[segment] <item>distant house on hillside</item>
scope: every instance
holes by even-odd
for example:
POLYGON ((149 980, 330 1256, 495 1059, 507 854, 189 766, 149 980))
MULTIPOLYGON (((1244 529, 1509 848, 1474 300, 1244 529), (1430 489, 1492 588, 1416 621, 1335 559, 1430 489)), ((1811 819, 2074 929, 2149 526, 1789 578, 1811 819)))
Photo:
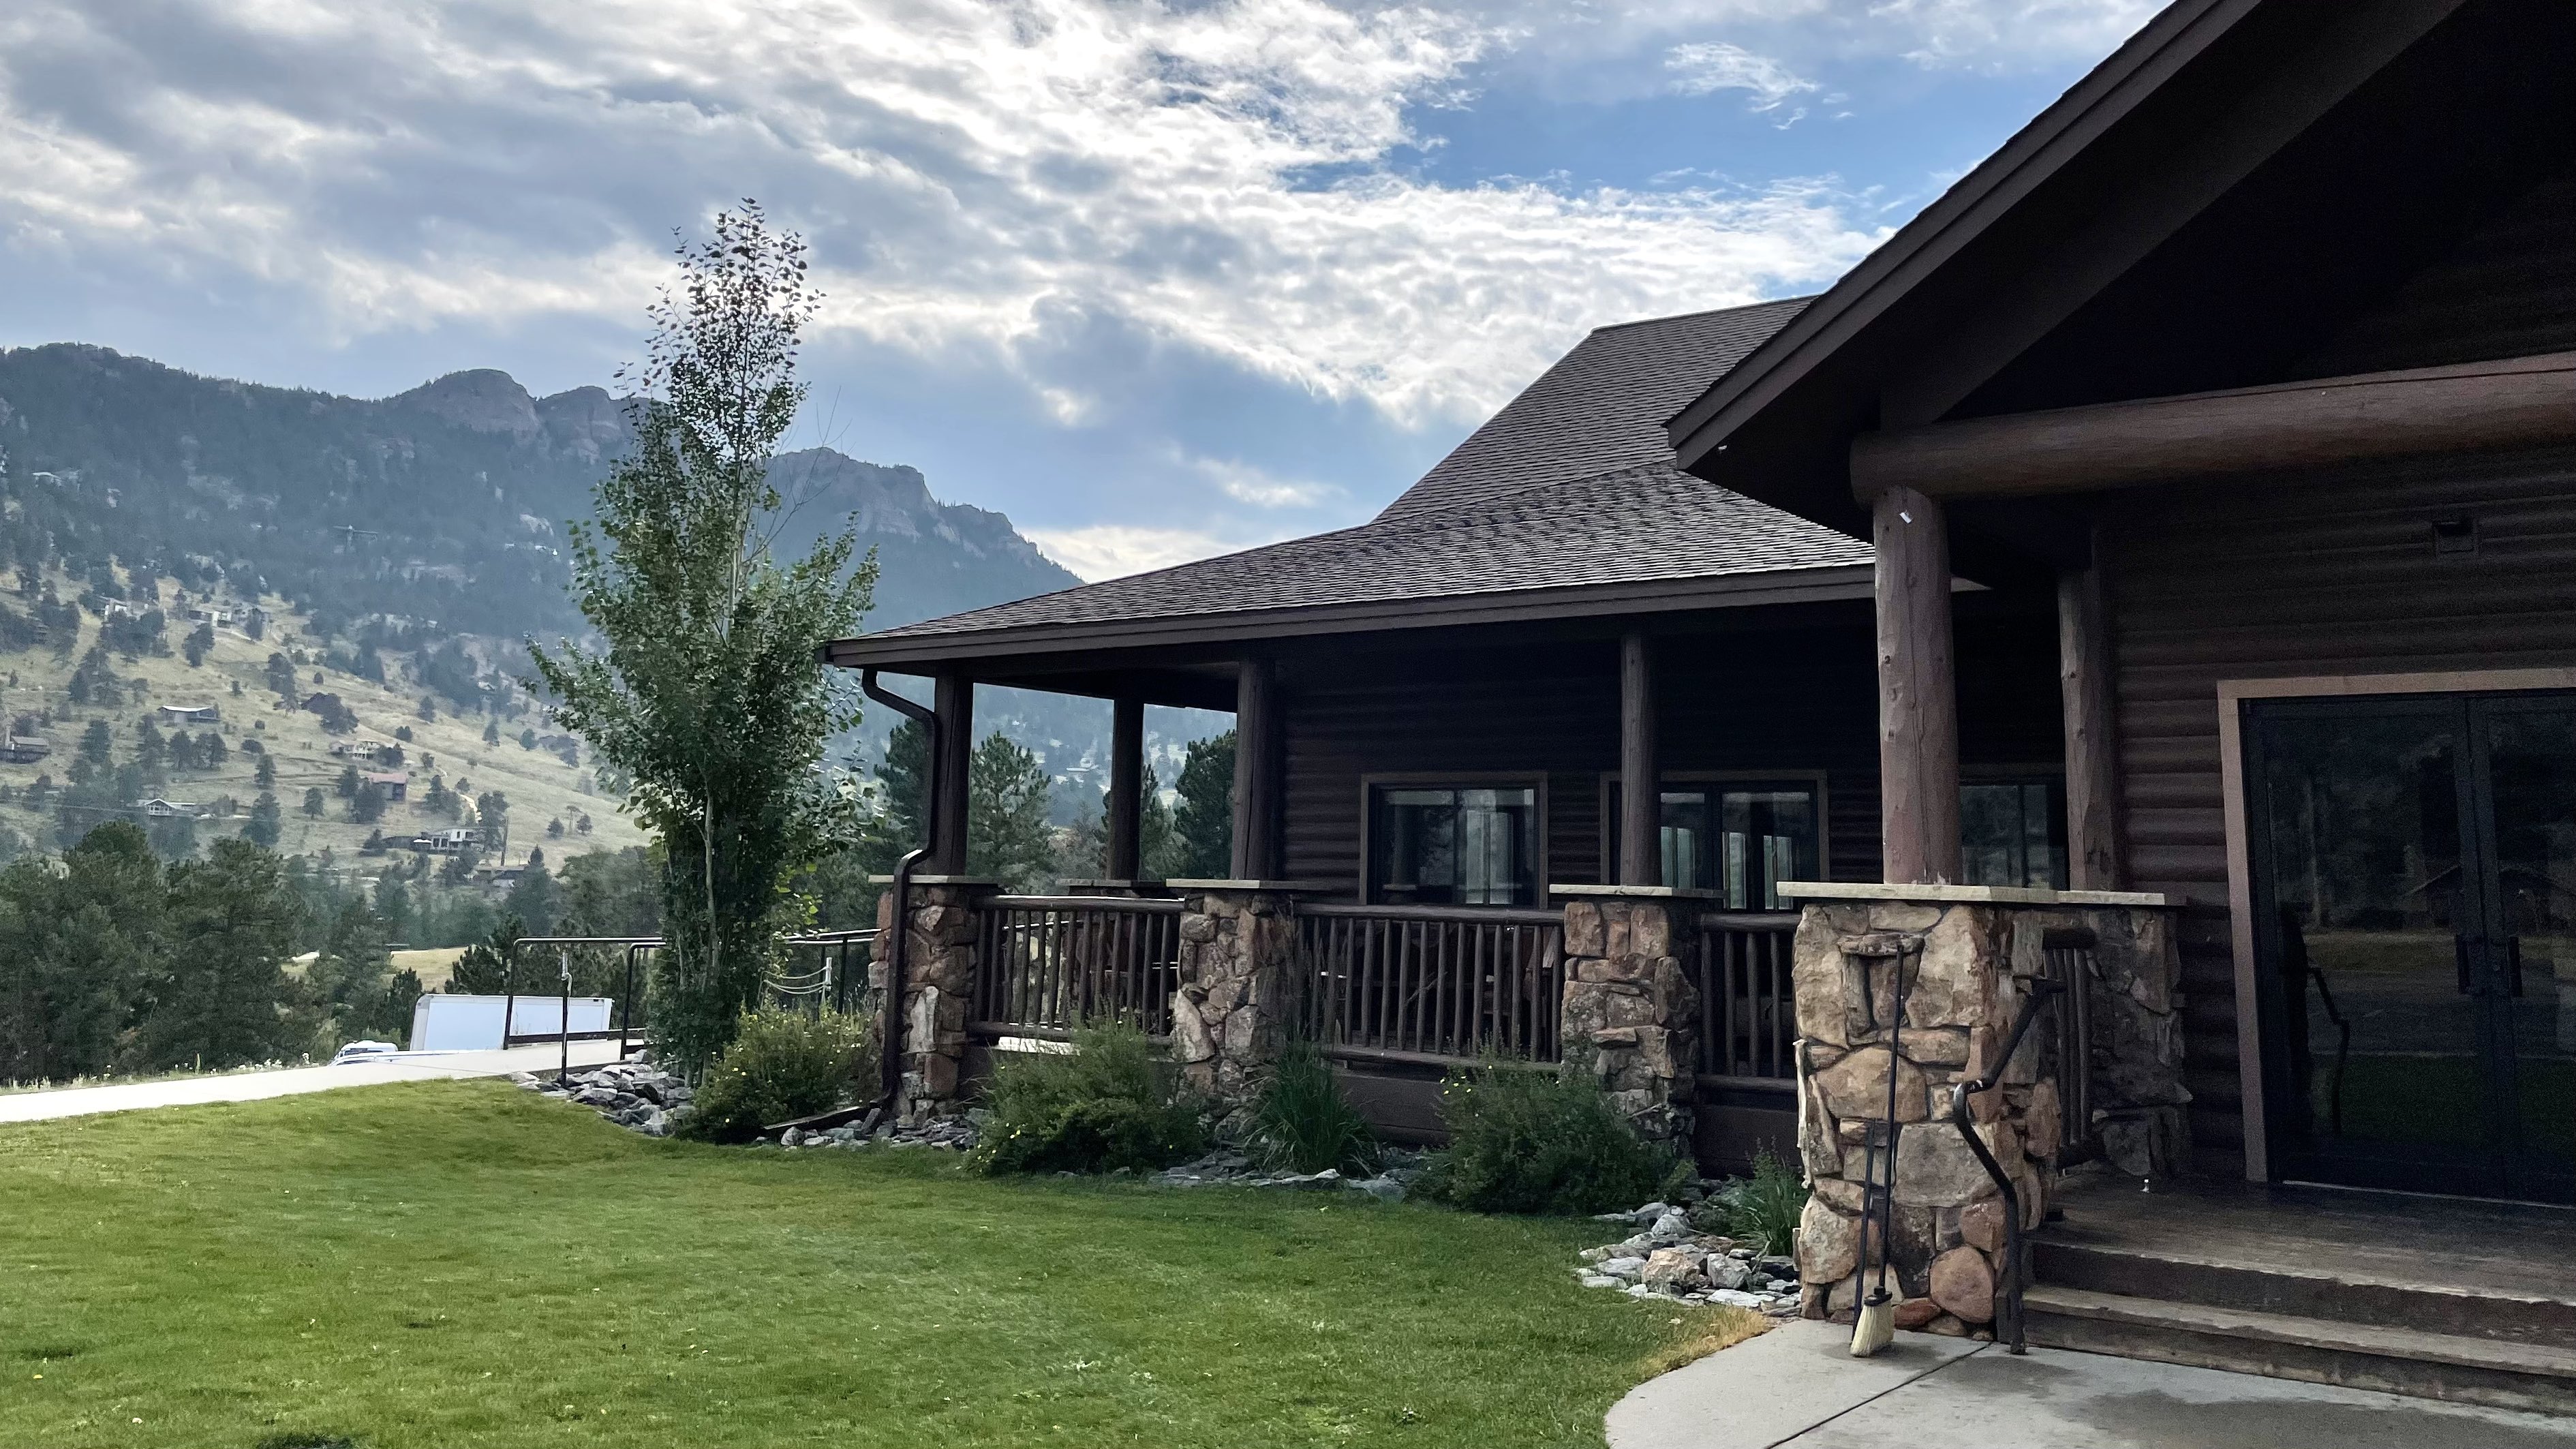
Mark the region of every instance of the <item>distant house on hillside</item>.
POLYGON ((44 760, 50 753, 50 745, 42 736, 32 733, 12 732, 0 735, 0 763, 26 764, 44 760))
POLYGON ((158 797, 137 802, 135 807, 148 819, 186 819, 192 820, 203 817, 204 808, 193 803, 169 801, 158 797))
POLYGON ((374 762, 401 758, 402 751, 398 744, 381 741, 360 739, 334 742, 327 747, 332 756, 374 762))
POLYGON ((403 801, 407 799, 408 772, 364 772, 361 778, 364 783, 379 786, 389 801, 403 801))
POLYGON ((456 855, 470 850, 479 852, 485 845, 484 831, 473 827, 454 827, 416 836, 411 840, 409 848, 431 854, 456 855))
POLYGON ((218 628, 232 625, 240 621, 240 611, 207 605, 193 605, 187 611, 187 617, 191 622, 207 624, 218 628))
POLYGON ((160 722, 165 725, 217 724, 220 719, 219 708, 214 705, 163 705, 158 707, 160 722))

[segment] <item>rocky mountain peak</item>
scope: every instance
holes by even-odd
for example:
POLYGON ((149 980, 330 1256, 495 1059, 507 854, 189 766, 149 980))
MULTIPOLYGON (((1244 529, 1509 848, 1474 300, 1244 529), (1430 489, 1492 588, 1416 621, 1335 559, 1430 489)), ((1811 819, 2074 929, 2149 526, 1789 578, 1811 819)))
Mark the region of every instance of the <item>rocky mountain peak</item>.
POLYGON ((391 404, 413 408, 475 431, 527 437, 538 432, 541 426, 532 396, 508 373, 495 369, 472 369, 448 374, 388 400, 391 404))

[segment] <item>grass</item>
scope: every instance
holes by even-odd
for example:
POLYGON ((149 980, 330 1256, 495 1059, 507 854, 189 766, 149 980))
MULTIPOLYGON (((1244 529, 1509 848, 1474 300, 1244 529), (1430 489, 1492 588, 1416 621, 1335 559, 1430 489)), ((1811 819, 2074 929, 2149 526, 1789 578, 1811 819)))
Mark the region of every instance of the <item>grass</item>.
POLYGON ((19 1446, 499 1446, 1027 1444, 1533 1446, 1601 1444, 1601 1414, 1635 1381, 1758 1329, 1750 1315, 1688 1311, 1579 1288, 1567 1265, 1600 1228, 1245 1190, 1165 1190, 1123 1180, 981 1180, 945 1153, 752 1152, 638 1138, 581 1111, 487 1082, 407 1085, 0 1128, 0 1439, 19 1446))

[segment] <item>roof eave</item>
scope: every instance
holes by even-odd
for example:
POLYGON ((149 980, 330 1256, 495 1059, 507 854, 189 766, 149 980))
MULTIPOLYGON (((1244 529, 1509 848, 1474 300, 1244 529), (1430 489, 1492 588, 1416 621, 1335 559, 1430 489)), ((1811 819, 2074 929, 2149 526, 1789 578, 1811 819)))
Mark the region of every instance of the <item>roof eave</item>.
POLYGON ((1210 645, 1273 639, 1854 599, 1872 596, 1872 567, 1866 562, 1444 596, 1067 624, 1026 625, 931 635, 862 636, 830 642, 820 651, 826 664, 856 668, 952 667, 972 660, 1210 645))
POLYGON ((1741 427, 1806 378, 1953 256, 1964 249, 2184 66, 2260 7, 2266 0, 2179 0, 2153 18, 2123 46, 1671 419, 1667 425, 1679 468, 1694 473, 1741 427))

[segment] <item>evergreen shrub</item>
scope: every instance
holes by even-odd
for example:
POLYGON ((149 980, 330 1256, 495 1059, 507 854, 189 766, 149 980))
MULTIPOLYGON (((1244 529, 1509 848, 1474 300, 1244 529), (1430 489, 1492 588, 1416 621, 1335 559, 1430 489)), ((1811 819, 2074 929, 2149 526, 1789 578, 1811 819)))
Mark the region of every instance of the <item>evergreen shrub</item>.
POLYGON ((1159 1169, 1201 1154, 1208 1144, 1202 1103, 1178 1083, 1176 1070, 1137 1025, 1113 1022, 1076 1029, 1070 1052, 1010 1054, 998 1061, 985 1098, 989 1111, 973 1161, 988 1174, 1159 1169))
POLYGON ((1693 1217, 1713 1216, 1717 1230, 1765 1254, 1787 1255, 1791 1250, 1808 1194, 1799 1171, 1766 1147, 1757 1150, 1749 1176, 1730 1180, 1693 1217))
POLYGON ((1479 1212, 1573 1215, 1624 1209, 1675 1192, 1693 1176, 1692 1167, 1666 1149, 1643 1141, 1590 1073, 1572 1065, 1550 1068, 1490 1059, 1444 1082, 1441 1112, 1452 1142, 1430 1160, 1414 1194, 1479 1212))
POLYGON ((1353 1176, 1374 1175, 1380 1160, 1379 1143, 1365 1120, 1344 1096, 1318 1044, 1300 1038, 1289 1042, 1255 1106, 1248 1142, 1266 1168, 1309 1175, 1331 1169, 1353 1176))
POLYGON ((874 1054, 866 1019, 833 1011, 814 1015, 793 1011, 755 1010, 741 1014, 734 1039, 707 1070, 680 1129, 683 1135, 713 1141, 740 1141, 755 1135, 763 1126, 828 1110, 848 1100, 856 1083, 872 1078, 874 1054))

